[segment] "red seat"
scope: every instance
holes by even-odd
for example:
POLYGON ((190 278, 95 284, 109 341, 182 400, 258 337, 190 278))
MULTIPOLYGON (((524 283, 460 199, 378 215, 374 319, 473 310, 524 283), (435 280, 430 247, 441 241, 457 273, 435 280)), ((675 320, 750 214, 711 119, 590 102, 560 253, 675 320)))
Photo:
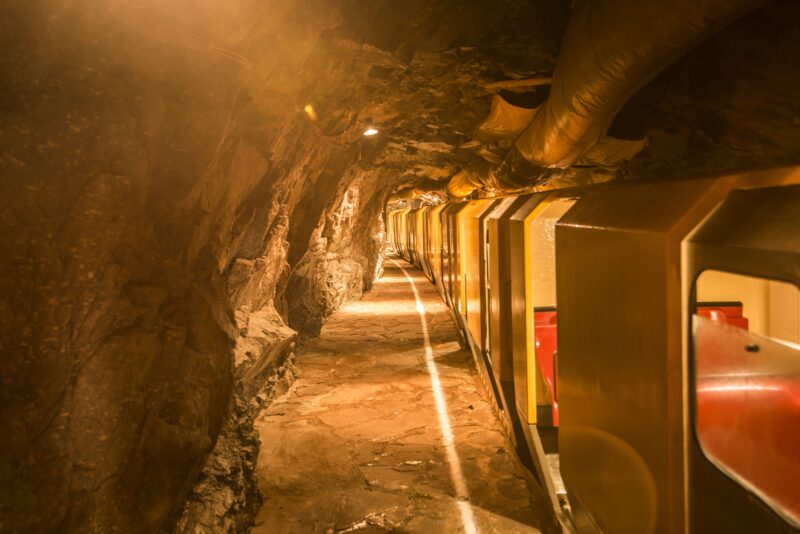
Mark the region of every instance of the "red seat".
POLYGON ((558 409, 557 368, 557 313, 555 308, 544 308, 534 311, 535 353, 538 366, 547 386, 552 405, 552 418, 554 427, 559 425, 558 409))
POLYGON ((787 354, 791 349, 773 341, 743 332, 748 324, 739 307, 738 317, 734 309, 733 322, 730 317, 719 318, 719 313, 704 313, 698 308, 699 315, 711 320, 696 319, 694 344, 696 357, 696 426, 698 438, 705 454, 718 465, 796 516, 800 515, 800 492, 796 483, 800 478, 800 365, 791 363, 795 354, 787 354))
POLYGON ((697 305, 697 313, 702 316, 711 319, 712 321, 724 323, 741 328, 745 330, 749 330, 749 320, 743 316, 743 308, 742 303, 738 302, 704 303, 702 302, 697 305))

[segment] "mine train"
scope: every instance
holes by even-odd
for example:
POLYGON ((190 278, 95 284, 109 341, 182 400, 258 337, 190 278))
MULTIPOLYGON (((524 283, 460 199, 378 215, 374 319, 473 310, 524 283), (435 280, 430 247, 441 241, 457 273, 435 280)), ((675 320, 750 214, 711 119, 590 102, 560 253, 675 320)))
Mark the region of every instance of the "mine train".
POLYGON ((800 186, 800 166, 732 175, 655 182, 633 181, 432 205, 412 204, 386 212, 388 242, 400 256, 424 271, 449 306, 465 346, 471 349, 482 378, 521 457, 546 490, 556 516, 564 529, 581 532, 797 532, 800 525, 800 186))

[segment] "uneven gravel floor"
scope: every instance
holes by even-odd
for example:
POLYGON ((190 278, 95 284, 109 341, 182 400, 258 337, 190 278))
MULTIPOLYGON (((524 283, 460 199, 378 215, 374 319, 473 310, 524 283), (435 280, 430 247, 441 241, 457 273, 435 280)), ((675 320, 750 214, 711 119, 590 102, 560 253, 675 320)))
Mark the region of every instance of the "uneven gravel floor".
POLYGON ((267 499, 257 518, 253 533, 413 532, 426 533, 468 532, 527 533, 550 530, 545 518, 545 497, 538 488, 529 487, 480 383, 470 354, 459 348, 450 315, 433 285, 418 271, 399 260, 413 278, 425 308, 433 355, 431 365, 426 359, 420 318, 411 286, 400 269, 388 260, 384 276, 362 300, 348 305, 328 319, 320 338, 306 344, 297 358, 299 376, 290 391, 262 413, 256 423, 262 443, 258 466, 259 486, 267 499), (434 398, 430 368, 438 375, 446 408, 434 398), (450 425, 454 446, 445 447, 443 437, 450 425))

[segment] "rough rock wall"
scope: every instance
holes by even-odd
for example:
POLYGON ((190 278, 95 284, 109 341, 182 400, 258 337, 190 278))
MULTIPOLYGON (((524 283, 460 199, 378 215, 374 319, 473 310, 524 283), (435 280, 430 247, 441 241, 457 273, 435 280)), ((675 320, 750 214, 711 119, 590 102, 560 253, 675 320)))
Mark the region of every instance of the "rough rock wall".
POLYGON ((438 168, 489 107, 481 83, 510 76, 532 76, 551 66, 562 14, 556 2, 541 2, 541 10, 526 2, 386 2, 307 0, 289 2, 246 0, 11 0, 0 4, 0 347, 0 531, 147 532, 169 527, 201 469, 201 484, 217 475, 205 460, 212 447, 236 449, 230 465, 246 465, 250 449, 225 443, 242 428, 232 424, 285 364, 296 333, 316 334, 326 314, 368 287, 377 266, 379 211, 396 181, 438 168), (380 126, 383 135, 365 140, 360 134, 369 122, 380 126), (491 57, 478 44, 495 49, 491 57))
POLYGON ((800 4, 792 0, 773 0, 703 43, 661 74, 632 98, 618 116, 611 133, 620 137, 648 137, 648 146, 621 171, 624 178, 665 179, 783 165, 800 164, 800 105, 800 41, 797 37, 797 29, 800 24, 800 4))
POLYGON ((377 272, 382 243, 380 216, 387 194, 386 189, 374 189, 370 183, 392 183, 379 171, 357 171, 336 194, 332 209, 326 210, 320 223, 312 232, 309 248, 299 261, 287 287, 287 308, 290 322, 305 332, 317 335, 325 316, 337 309, 343 302, 360 297, 363 291, 371 286, 377 272))
POLYGON ((154 530, 169 513, 214 442, 230 405, 234 366, 251 359, 254 367, 241 373, 259 376, 277 354, 269 337, 281 321, 271 306, 279 285, 290 279, 287 238, 294 219, 318 222, 335 195, 336 185, 357 153, 357 148, 324 143, 307 133, 310 124, 295 113, 256 104, 241 89, 257 68, 203 43, 227 50, 242 45, 249 21, 240 15, 216 35, 203 25, 228 12, 218 8, 200 15, 195 26, 172 26, 168 14, 153 15, 154 7, 84 2, 34 6, 4 6, 4 82, 2 178, 2 246, 2 425, 4 437, 0 489, 1 523, 12 530, 154 530), (296 211, 311 189, 318 193, 307 210, 296 211))
POLYGON ((224 280, 206 254, 188 254, 186 236, 172 231, 171 219, 185 210, 178 201, 208 166, 223 133, 240 84, 241 65, 189 47, 170 46, 146 36, 99 4, 64 2, 34 3, 13 2, 2 5, 2 154, 0 158, 0 251, 0 342, 3 354, 0 423, 4 435, 0 460, 0 521, 9 532, 130 530, 133 524, 152 530, 171 509, 185 482, 214 442, 227 410, 233 381, 230 348, 234 333, 232 315, 225 301, 224 280))

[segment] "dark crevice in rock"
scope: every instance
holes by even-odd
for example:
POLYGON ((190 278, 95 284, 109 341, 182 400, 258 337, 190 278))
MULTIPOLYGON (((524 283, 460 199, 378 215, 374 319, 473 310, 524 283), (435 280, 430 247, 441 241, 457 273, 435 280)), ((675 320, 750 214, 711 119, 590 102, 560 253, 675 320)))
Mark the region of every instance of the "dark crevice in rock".
POLYGON ((265 380, 259 382, 261 390, 254 394, 248 394, 255 386, 253 381, 239 380, 226 422, 194 485, 182 506, 167 524, 162 528, 161 532, 187 533, 210 532, 243 533, 249 532, 255 516, 263 502, 263 497, 259 491, 255 469, 260 447, 258 432, 254 429, 254 421, 259 412, 288 390, 295 377, 293 342, 285 347, 281 357, 270 366, 265 380))

